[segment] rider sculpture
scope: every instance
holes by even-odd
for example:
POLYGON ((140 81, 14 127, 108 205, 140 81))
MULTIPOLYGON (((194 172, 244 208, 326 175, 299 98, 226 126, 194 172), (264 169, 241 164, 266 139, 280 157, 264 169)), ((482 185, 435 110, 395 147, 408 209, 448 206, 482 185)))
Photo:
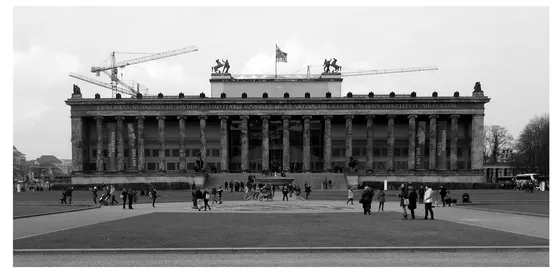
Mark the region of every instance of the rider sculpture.
POLYGON ((324 68, 324 73, 334 73, 340 72, 342 67, 340 65, 336 65, 337 60, 336 58, 332 58, 328 60, 326 59, 325 58, 323 66, 324 68), (333 67, 334 69, 332 72, 330 71, 330 67, 333 67))
POLYGON ((228 60, 225 60, 223 64, 222 62, 221 64, 220 59, 217 59, 216 61, 217 65, 212 67, 211 66, 212 72, 213 73, 228 73, 230 66, 228 60), (221 68, 223 67, 222 71, 219 71, 220 67, 221 68))
POLYGON ((218 58, 216 61, 217 65, 210 68, 212 69, 212 72, 218 73, 222 73, 219 70, 220 68, 224 66, 220 61, 218 58))

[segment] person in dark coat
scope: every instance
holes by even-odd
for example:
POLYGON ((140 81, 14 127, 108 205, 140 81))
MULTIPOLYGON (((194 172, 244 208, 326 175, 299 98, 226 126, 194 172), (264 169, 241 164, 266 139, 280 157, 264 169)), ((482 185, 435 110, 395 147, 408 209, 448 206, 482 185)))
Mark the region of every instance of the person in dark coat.
POLYGON ((62 188, 61 197, 60 195, 61 204, 67 204, 66 200, 67 196, 67 190, 64 188, 62 188))
POLYGON ((306 183, 305 184, 305 191, 306 195, 305 199, 307 200, 309 195, 311 192, 311 185, 310 185, 306 183))
POLYGON ((419 203, 422 204, 423 204, 425 190, 423 186, 420 186, 418 191, 418 195, 419 203))
POLYGON ((195 189, 191 191, 192 196, 193 208, 197 209, 198 208, 197 203, 198 200, 197 195, 196 189, 195 189))
POLYGON ((97 204, 97 199, 96 201, 97 197, 97 191, 98 191, 97 187, 94 187, 92 190, 92 195, 94 203, 97 204))
POLYGON ((69 199, 69 204, 71 204, 72 200, 72 193, 74 189, 75 188, 71 187, 67 189, 66 194, 66 195, 69 199))
POLYGON ((212 186, 211 194, 213 198, 212 203, 212 204, 216 203, 217 190, 215 186, 212 186))
POLYGON ((225 181, 224 186, 225 190, 228 190, 228 183, 229 182, 225 181))
POLYGON ((446 188, 443 187, 445 186, 441 186, 440 189, 439 194, 441 197, 442 202, 443 206, 444 208, 445 206, 445 197, 447 193, 446 188))
POLYGON ((371 204, 373 196, 373 191, 370 187, 366 186, 362 194, 360 201, 362 205, 364 211, 364 215, 370 215, 371 213, 371 204))
POLYGON ((220 186, 219 189, 217 191, 218 204, 222 204, 222 194, 223 190, 220 186))
POLYGON ((197 204, 199 206, 198 204, 202 204, 204 199, 203 200, 203 195, 202 191, 198 188, 196 188, 195 193, 197 201, 197 204))
POLYGON ((293 186, 292 183, 293 182, 289 183, 288 188, 290 198, 291 197, 292 197, 293 190, 293 186))
POLYGON ((229 186, 230 192, 233 192, 234 186, 234 185, 233 181, 230 181, 229 186))
POLYGON ((283 197, 282 199, 284 202, 286 197, 287 201, 289 201, 288 194, 289 196, 288 186, 283 186, 282 191, 283 197))
POLYGON ((136 193, 133 189, 129 189, 128 193, 129 207, 128 209, 133 209, 132 205, 134 200, 134 196, 136 193))
MULTIPOLYGON (((206 208, 209 208, 210 211, 211 209, 210 205, 209 207, 209 202, 210 196, 207 189, 205 189, 201 192, 201 196, 204 201, 204 211, 206 211, 206 208)), ((200 211, 201 211, 200 207, 199 210, 200 211)))
POLYGON ((123 209, 125 209, 125 207, 127 200, 128 192, 126 188, 123 188, 121 193, 123 201, 123 209))
POLYGON ((155 202, 157 198, 157 190, 154 188, 153 188, 150 194, 151 194, 152 202, 152 207, 155 208, 155 202))
POLYGON ((414 188, 410 186, 409 189, 410 192, 408 196, 408 202, 409 200, 408 209, 410 210, 412 219, 415 219, 415 215, 414 211, 417 207, 418 195, 415 189, 416 188, 414 188))

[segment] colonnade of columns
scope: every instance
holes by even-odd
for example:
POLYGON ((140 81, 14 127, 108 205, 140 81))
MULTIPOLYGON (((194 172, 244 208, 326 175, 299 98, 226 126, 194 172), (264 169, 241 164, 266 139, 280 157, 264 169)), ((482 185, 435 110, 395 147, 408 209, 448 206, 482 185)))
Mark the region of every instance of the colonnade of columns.
MULTIPOLYGON (((483 130, 484 114, 473 115, 472 125, 471 162, 471 170, 479 170, 483 168, 483 130)), ((145 171, 144 132, 144 116, 137 116, 137 146, 133 140, 128 142, 131 161, 129 171, 145 171)), ((123 128, 125 119, 133 117, 116 116, 115 138, 110 135, 108 151, 110 159, 114 157, 111 151, 116 153, 117 171, 123 171, 124 156, 123 128)), ((81 171, 83 160, 82 131, 82 117, 72 117, 72 133, 73 163, 75 171, 81 171)), ((228 122, 229 116, 219 116, 220 122, 220 146, 221 172, 229 172, 229 129, 228 122)), ((303 117, 302 143, 303 172, 311 172, 310 125, 312 116, 307 115, 303 117)), ((416 121, 417 115, 407 115, 409 125, 408 138, 408 170, 416 170, 416 144, 417 128, 416 121)), ((429 170, 436 170, 437 140, 437 115, 429 115, 429 170)), ((395 119, 406 117, 394 115, 387 115, 388 124, 387 143, 387 170, 394 170, 395 124, 395 119)), ((366 115, 366 169, 369 173, 374 170, 373 145, 374 115, 366 115)), ((249 159, 249 142, 248 125, 249 115, 240 116, 241 124, 241 169, 247 172, 249 159)), ((323 170, 331 169, 331 121, 334 116, 324 115, 324 131, 323 170)), ((458 115, 450 115, 451 128, 450 135, 450 170, 457 170, 458 115)), ((290 116, 282 116, 283 138, 282 170, 289 171, 290 155, 290 116)), ((96 168, 98 172, 104 171, 103 144, 103 117, 95 117, 96 123, 96 168)), ((270 116, 264 115, 262 119, 262 169, 269 169, 269 122, 270 116)), ((158 127, 159 171, 165 171, 165 116, 157 116, 158 127)), ((185 169, 186 161, 186 133, 185 124, 188 116, 178 116, 179 124, 179 163, 180 169, 185 169)), ((354 115, 345 115, 345 161, 346 165, 352 154, 352 124, 354 115)), ((200 123, 200 153, 204 164, 202 168, 206 169, 206 122, 207 116, 198 116, 200 123)), ((129 139, 135 139, 135 133, 132 125, 128 124, 129 139)))

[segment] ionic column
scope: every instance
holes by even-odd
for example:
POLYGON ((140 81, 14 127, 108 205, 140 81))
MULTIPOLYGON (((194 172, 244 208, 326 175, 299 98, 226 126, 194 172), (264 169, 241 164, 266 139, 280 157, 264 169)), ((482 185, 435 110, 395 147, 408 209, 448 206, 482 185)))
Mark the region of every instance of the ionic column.
POLYGON ((180 138, 179 139, 179 170, 185 173, 186 169, 186 126, 185 122, 187 117, 185 116, 177 116, 177 117, 179 121, 179 134, 180 138))
POLYGON ((290 139, 289 128, 290 120, 291 116, 284 115, 283 117, 282 115, 283 123, 283 138, 282 142, 283 148, 283 153, 282 158, 283 156, 282 168, 284 172, 286 172, 290 171, 290 139))
POLYGON ((373 171, 373 121, 374 115, 366 115, 366 136, 367 140, 366 145, 366 172, 370 172, 373 171))
POLYGON ((408 170, 412 171, 415 170, 415 151, 416 129, 416 121, 417 115, 410 115, 408 116, 409 120, 409 130, 408 135, 409 139, 408 156, 408 170))
POLYGON ((248 122, 249 116, 240 116, 241 120, 241 169, 243 172, 248 171, 249 167, 249 158, 248 154, 249 152, 248 131, 248 122))
POLYGON ((438 115, 430 115, 429 118, 430 118, 429 137, 429 170, 436 170, 436 146, 437 142, 436 137, 436 120, 438 117, 438 115))
POLYGON ((165 163, 165 116, 157 116, 158 124, 158 150, 159 156, 158 160, 159 166, 159 171, 162 172, 166 172, 165 163))
POLYGON ((137 130, 137 134, 138 142, 137 140, 138 146, 138 171, 143 171, 145 170, 145 166, 144 157, 145 159, 144 150, 144 116, 137 116, 136 118, 138 121, 137 130))
POLYGON ((483 160, 484 138, 484 114, 474 114, 472 117, 472 128, 471 151, 471 170, 483 170, 483 160))
POLYGON ((102 133, 103 123, 103 117, 101 116, 97 116, 96 118, 95 116, 96 124, 97 139, 96 152, 96 171, 98 172, 102 172, 104 171, 103 166, 103 137, 102 133))
POLYGON ((124 148, 123 127, 123 121, 124 117, 122 116, 116 116, 116 127, 117 143, 116 147, 117 147, 116 153, 117 165, 117 171, 124 171, 124 148))
POLYGON ((459 115, 452 115, 450 116, 451 122, 451 135, 450 144, 451 142, 450 149, 450 169, 454 171, 458 169, 457 166, 457 152, 458 130, 458 121, 459 115))
POLYGON ((73 172, 79 172, 83 171, 83 162, 84 158, 83 153, 83 132, 82 134, 83 126, 83 122, 82 117, 78 116, 71 116, 71 131, 72 153, 72 158, 73 172))
POLYGON ((346 115, 345 118, 346 119, 345 130, 346 135, 345 138, 345 165, 347 166, 349 162, 349 158, 352 157, 352 121, 354 117, 354 115, 346 115))
POLYGON ((331 170, 331 161, 332 149, 332 145, 331 130, 332 132, 331 121, 333 117, 333 116, 329 115, 325 115, 324 118, 325 125, 324 128, 324 153, 323 157, 324 161, 323 169, 324 171, 331 170))
POLYGON ((228 126, 227 124, 228 116, 219 116, 220 122, 220 148, 221 172, 227 172, 229 171, 228 166, 229 159, 228 150, 228 126))
POLYGON ((269 116, 262 116, 262 165, 262 169, 265 170, 269 170, 269 116))
POLYGON ((207 160, 206 139, 206 122, 207 116, 199 116, 200 124, 200 149, 202 165, 202 170, 206 170, 207 168, 207 160))
POLYGON ((394 142, 395 138, 394 133, 394 120, 395 116, 393 115, 388 115, 388 135, 387 140, 388 146, 387 155, 388 159, 387 164, 387 169, 391 171, 394 170, 394 142))
POLYGON ((129 165, 128 169, 134 171, 138 170, 137 169, 137 160, 136 139, 135 133, 134 126, 131 122, 127 124, 128 128, 128 136, 129 142, 128 140, 129 152, 129 165))
POLYGON ((303 171, 305 172, 309 172, 310 170, 311 159, 310 150, 310 128, 311 116, 303 116, 304 123, 303 130, 303 171))

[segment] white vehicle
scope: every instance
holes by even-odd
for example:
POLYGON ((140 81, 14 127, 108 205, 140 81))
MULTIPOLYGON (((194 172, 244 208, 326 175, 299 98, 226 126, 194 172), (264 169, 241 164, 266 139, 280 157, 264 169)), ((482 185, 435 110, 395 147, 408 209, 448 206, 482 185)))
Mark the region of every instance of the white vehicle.
POLYGON ((532 188, 538 188, 539 184, 539 182, 538 180, 540 175, 536 173, 528 173, 526 174, 522 174, 516 175, 515 179, 517 187, 521 189, 523 188, 523 183, 524 185, 527 181, 528 182, 534 187, 532 188))

